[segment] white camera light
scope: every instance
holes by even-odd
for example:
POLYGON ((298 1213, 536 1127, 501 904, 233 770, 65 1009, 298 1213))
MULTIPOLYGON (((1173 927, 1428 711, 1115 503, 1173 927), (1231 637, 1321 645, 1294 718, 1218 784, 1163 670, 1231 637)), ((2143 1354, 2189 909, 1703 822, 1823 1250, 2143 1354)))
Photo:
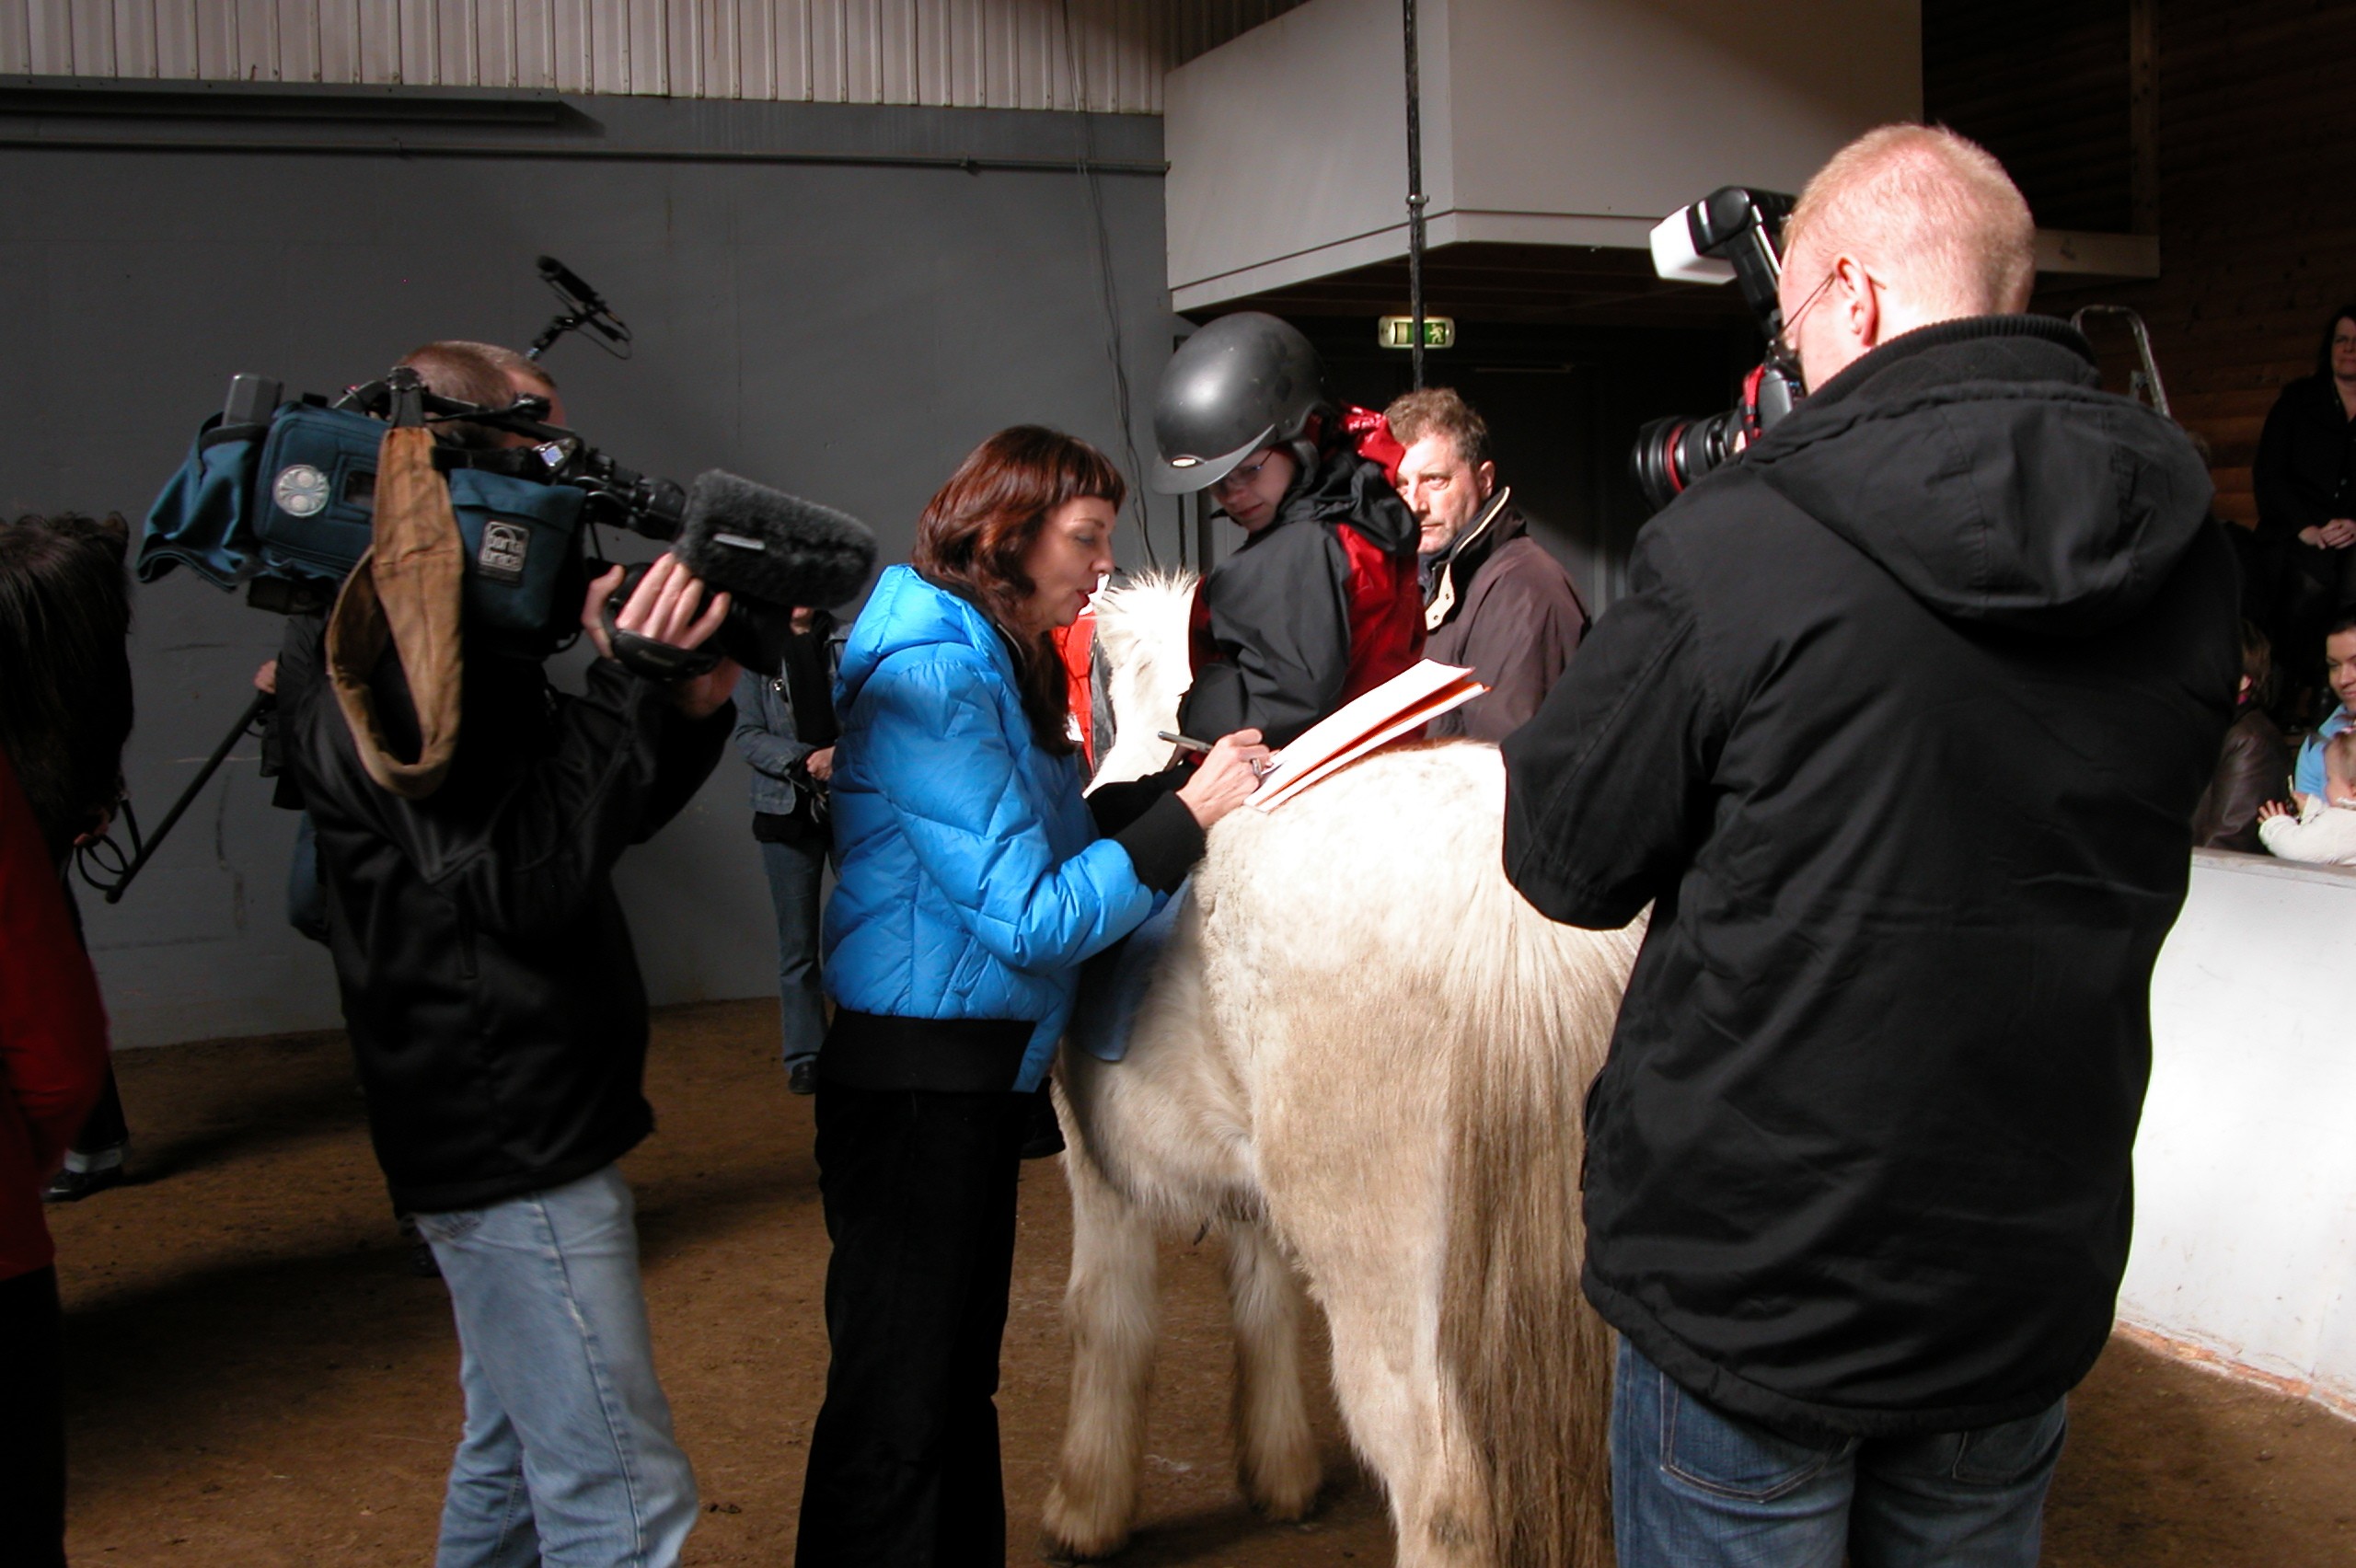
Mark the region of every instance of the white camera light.
POLYGON ((1657 274, 1663 279, 1701 283, 1723 283, 1734 280, 1736 271, 1730 261, 1699 253, 1693 243, 1692 220, 1693 209, 1689 206, 1671 213, 1650 231, 1650 248, 1657 274))

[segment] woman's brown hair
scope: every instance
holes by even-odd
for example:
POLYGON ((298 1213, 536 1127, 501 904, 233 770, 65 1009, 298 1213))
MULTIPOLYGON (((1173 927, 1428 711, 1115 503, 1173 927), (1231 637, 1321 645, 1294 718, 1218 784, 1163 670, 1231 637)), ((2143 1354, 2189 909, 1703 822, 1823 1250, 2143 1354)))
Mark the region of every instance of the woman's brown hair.
POLYGON ((976 447, 932 499, 918 521, 911 561, 919 573, 978 605, 1007 640, 1014 656, 1022 704, 1038 744, 1054 755, 1069 755, 1079 748, 1069 735, 1069 699, 1065 669, 1049 635, 1023 632, 1022 608, 1034 588, 1022 563, 1051 513, 1076 499, 1103 499, 1117 509, 1126 498, 1126 482, 1107 456, 1084 441, 1044 427, 1025 425, 1002 430, 976 447))
POLYGON ((121 753, 133 719, 133 686, 126 644, 130 614, 125 553, 129 529, 121 517, 24 515, 0 525, 0 749, 6 750, 53 858, 62 863, 75 836, 91 830, 121 796, 121 753))

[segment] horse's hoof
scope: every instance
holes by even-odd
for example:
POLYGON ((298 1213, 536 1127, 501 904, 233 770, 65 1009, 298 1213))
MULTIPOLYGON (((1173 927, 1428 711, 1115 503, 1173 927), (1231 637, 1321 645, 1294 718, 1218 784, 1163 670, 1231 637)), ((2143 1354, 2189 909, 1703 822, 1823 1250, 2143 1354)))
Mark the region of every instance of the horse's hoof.
POLYGON ((1247 1473, 1240 1478, 1242 1489, 1253 1507, 1270 1522, 1288 1524, 1304 1520, 1315 1513, 1322 1488, 1322 1470, 1314 1460, 1304 1466, 1270 1467, 1278 1473, 1247 1473))
POLYGON ((1039 1556, 1047 1563, 1060 1565, 1072 1565, 1097 1561, 1115 1555, 1128 1543, 1126 1532, 1107 1538, 1103 1543, 1083 1547, 1065 1539, 1053 1528, 1042 1528, 1038 1541, 1039 1556))

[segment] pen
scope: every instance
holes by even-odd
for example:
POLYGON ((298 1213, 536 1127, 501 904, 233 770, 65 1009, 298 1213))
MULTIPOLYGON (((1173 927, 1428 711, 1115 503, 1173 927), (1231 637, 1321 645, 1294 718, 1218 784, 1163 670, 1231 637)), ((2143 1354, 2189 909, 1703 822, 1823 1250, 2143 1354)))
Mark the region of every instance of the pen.
POLYGON ((1167 730, 1157 731, 1158 738, 1188 752, 1207 754, 1214 749, 1212 744, 1167 730))

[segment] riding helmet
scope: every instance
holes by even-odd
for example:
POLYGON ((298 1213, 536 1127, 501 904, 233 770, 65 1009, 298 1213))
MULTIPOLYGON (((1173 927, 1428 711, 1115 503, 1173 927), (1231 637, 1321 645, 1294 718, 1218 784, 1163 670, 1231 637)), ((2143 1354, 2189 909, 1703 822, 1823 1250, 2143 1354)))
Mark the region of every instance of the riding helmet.
POLYGON ((1244 312, 1220 317, 1197 330, 1177 349, 1162 376, 1154 411, 1154 429, 1161 459, 1150 477, 1151 487, 1162 494, 1187 494, 1210 487, 1265 445, 1302 440, 1315 414, 1332 411, 1321 360, 1307 338, 1289 324, 1265 313, 1244 312))

